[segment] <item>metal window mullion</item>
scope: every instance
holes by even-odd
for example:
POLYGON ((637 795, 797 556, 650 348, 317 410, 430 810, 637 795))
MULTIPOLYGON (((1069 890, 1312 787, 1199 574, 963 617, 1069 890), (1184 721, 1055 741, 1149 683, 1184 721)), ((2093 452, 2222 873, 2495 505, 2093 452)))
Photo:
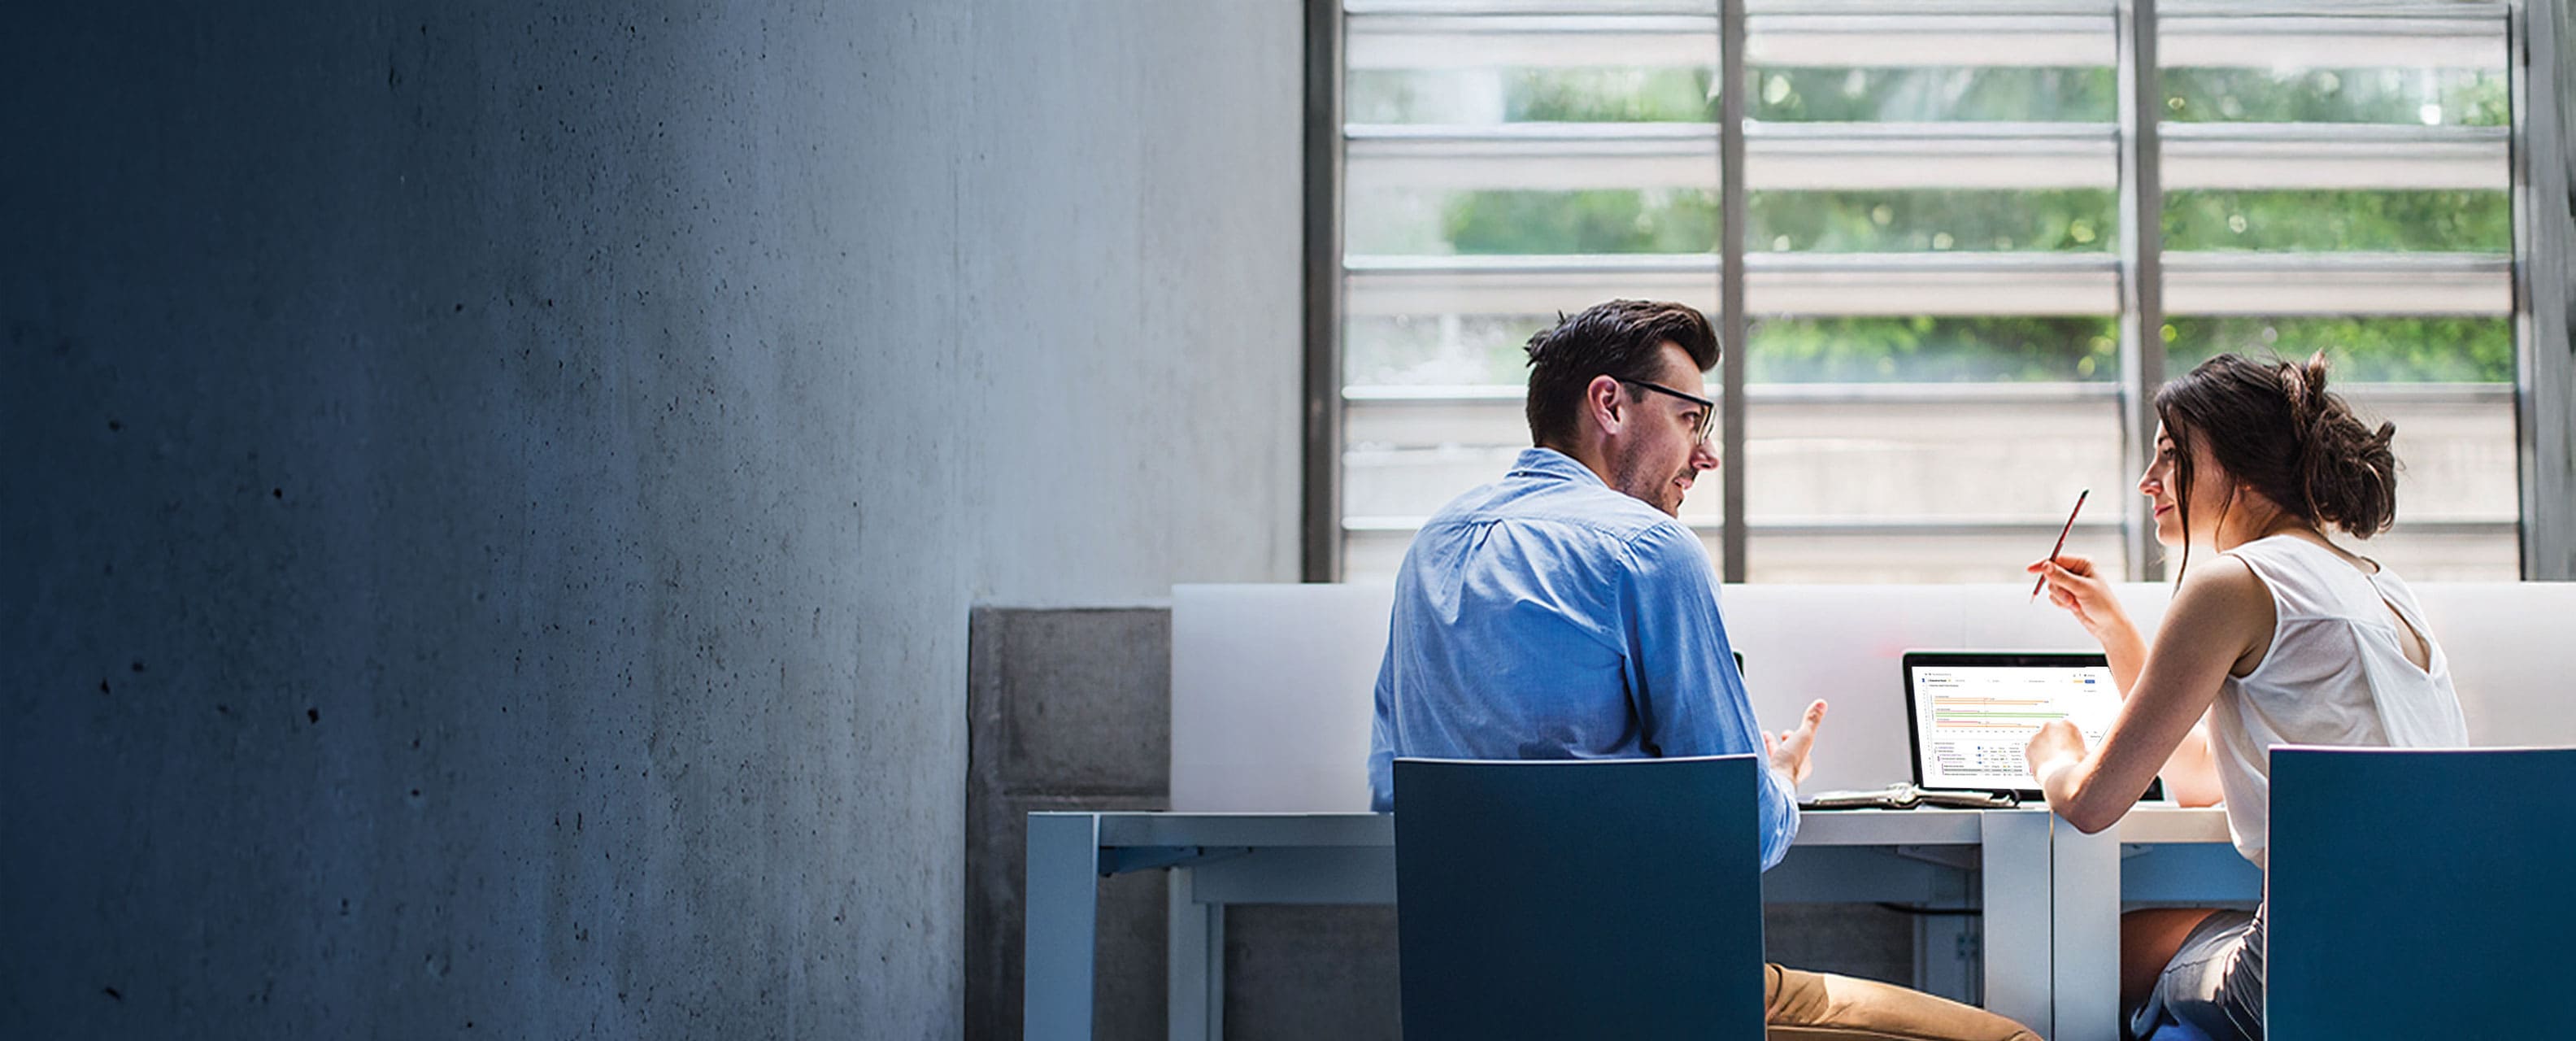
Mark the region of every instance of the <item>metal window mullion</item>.
MULTIPOLYGON (((2154 450, 2153 394, 2163 381, 2161 199, 2158 126, 2160 101, 2156 47, 2156 0, 2122 0, 2118 14, 2119 58, 2117 73, 2120 124, 2121 379, 2123 390, 2123 456, 2132 474, 2143 471, 2154 450)), ((2122 495, 2127 573, 2132 580, 2154 580, 2163 575, 2151 517, 2139 496, 2122 495)))
POLYGON ((1746 526, 1745 444, 1746 382, 1749 321, 1745 312, 1745 243, 1749 210, 1745 172, 1745 130, 1748 86, 1746 58, 1747 24, 1746 0, 1722 0, 1720 14, 1720 155, 1721 219, 1719 279, 1720 340, 1725 350, 1721 367, 1722 433, 1721 456, 1723 582, 1742 583, 1746 578, 1746 526))
POLYGON ((2517 327, 2517 454, 2520 468, 2521 572, 2523 580, 2576 580, 2576 329, 2571 329, 2571 249, 2576 249, 2576 199, 2571 199, 2567 118, 2560 85, 2572 32, 2566 0, 2526 0, 2510 15, 2513 129, 2517 327))
POLYGON ((1344 47, 1342 0, 1306 0, 1302 306, 1304 332, 1300 578, 1306 582, 1337 582, 1342 573, 1342 396, 1341 319, 1344 293, 1342 224, 1344 47))

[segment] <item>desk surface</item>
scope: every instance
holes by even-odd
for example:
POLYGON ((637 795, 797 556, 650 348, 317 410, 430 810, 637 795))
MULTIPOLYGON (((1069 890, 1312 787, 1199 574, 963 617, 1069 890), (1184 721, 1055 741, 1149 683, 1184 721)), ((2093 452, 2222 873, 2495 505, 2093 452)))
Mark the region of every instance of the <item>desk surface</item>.
POLYGON ((2180 843, 2227 843, 2233 841, 2222 807, 2183 807, 2167 804, 2140 804, 2124 816, 2116 827, 2116 836, 2119 842, 2137 844, 2180 843))
MULTIPOLYGON (((1393 814, 1370 813, 1222 813, 1112 812, 1069 816, 1097 816, 1099 846, 1114 848, 1209 846, 1248 847, 1281 846, 1331 847, 1344 846, 1382 847, 1394 844, 1393 814)), ((1953 810, 1947 809, 1811 811, 1802 813, 1797 846, 1974 845, 1982 840, 1987 815, 2035 816, 2047 812, 2036 807, 2014 810, 1953 810)), ((2133 809, 2118 826, 2117 840, 2126 843, 2193 843, 2230 841, 2223 809, 2146 804, 2133 809)))
MULTIPOLYGON (((2117 922, 2129 845, 2166 845, 2169 852, 2139 859, 2142 867, 2178 866, 2190 873, 2201 853, 2244 867, 2222 844, 2230 839, 2223 810, 2150 804, 2135 808, 2113 832, 2084 837, 2040 808, 1997 810, 1822 811, 1803 814, 1792 869, 1765 876, 1764 900, 1898 900, 1927 903, 1973 898, 1984 914, 1984 1004, 2063 1041, 2107 1041, 2117 1036, 2117 922)), ((1038 812, 1029 815, 1026 1026, 1030 1037, 1088 1037, 1097 887, 1101 874, 1175 867, 1170 885, 1171 1013, 1177 1036, 1221 1036, 1223 906, 1238 903, 1391 903, 1395 897, 1394 815, 1373 813, 1038 812)))

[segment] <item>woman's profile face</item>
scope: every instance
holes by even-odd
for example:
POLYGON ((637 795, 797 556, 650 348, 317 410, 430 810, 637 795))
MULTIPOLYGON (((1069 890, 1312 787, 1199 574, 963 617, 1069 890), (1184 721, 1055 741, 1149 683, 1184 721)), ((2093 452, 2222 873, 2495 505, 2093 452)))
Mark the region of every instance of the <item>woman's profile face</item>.
MULTIPOLYGON (((2164 425, 2158 424, 2154 457, 2137 485, 2139 491, 2150 499, 2157 541, 2168 547, 2182 546, 2184 533, 2177 445, 2164 425)), ((2212 534, 2217 519, 2224 511, 2234 482, 2214 459, 2203 438, 2191 436, 2192 478, 2190 513, 2204 540, 2212 534)))

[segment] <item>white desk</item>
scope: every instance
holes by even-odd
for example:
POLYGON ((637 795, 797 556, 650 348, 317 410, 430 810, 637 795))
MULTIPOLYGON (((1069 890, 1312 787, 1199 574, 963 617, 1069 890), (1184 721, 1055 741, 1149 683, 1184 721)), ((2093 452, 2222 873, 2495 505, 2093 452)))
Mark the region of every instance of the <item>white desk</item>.
POLYGON ((2115 1041, 2118 1037, 2119 918, 2124 902, 2203 906, 2255 902, 2262 894, 2263 875, 2233 849, 2223 810, 2144 805, 2134 808, 2116 827, 2088 837, 2059 821, 2051 851, 2054 955, 2050 971, 2056 1017, 2052 1041, 2115 1041))
MULTIPOLYGON (((1025 1031, 1030 1039, 1090 1037, 1098 879, 1127 871, 1170 868, 1170 1037, 1221 1037, 1224 906, 1233 903, 1390 904, 1396 896, 1392 816, 1376 814, 1119 813, 1032 813, 1029 820, 1025 1031)), ((2116 964, 2122 835, 2082 836, 2044 811, 1919 811, 1806 813, 1793 852, 1763 877, 1766 901, 1879 901, 1942 904, 1978 898, 1985 918, 1985 1005, 2050 1037, 2076 1041, 2116 1037, 2116 964)), ((2213 810, 2141 809, 2141 842, 2192 842, 2225 841, 2224 820, 2213 810)))
MULTIPOLYGON (((1374 676, 1386 646, 1391 587, 1312 584, 1175 586, 1173 602, 1172 799, 1176 809, 1210 812, 1363 809, 1374 676)), ((2250 903, 2261 895, 2261 876, 2233 853, 2220 812, 2143 806, 2114 832, 2087 838, 2058 822, 2038 853, 2006 854, 1988 828, 1935 845, 1877 836, 1870 828, 1913 828, 1812 814, 1791 861, 1765 875, 1766 898, 1777 900, 1829 899, 1816 890, 1842 891, 1859 863, 1888 878, 1934 870, 1925 859, 1984 846, 1982 888, 1992 896, 2003 877, 2047 884, 2045 931, 2014 924, 2026 906, 2007 893, 1986 901, 1986 1003, 2057 1041, 2103 1041, 2116 1036, 2117 922, 2122 899, 2135 903, 2250 903), (1823 854, 1837 842, 1866 861, 1823 854), (1884 851, 1911 846, 1911 858, 1884 851)), ((1748 684, 1758 718, 1777 728, 1795 719, 1809 697, 1832 699, 1809 790, 1874 788, 1907 777, 1908 733, 1897 662, 1905 649, 2095 649, 2064 612, 2031 604, 2024 582, 1986 586, 1726 586, 1722 597, 1731 639, 1746 656, 1748 684)), ((2422 583, 2414 588, 2444 645, 2476 744, 2576 744, 2576 713, 2560 693, 2576 668, 2576 642, 2557 635, 2576 605, 2576 583, 2422 583)), ((1222 929, 1222 902, 1206 887, 1240 885, 1211 866, 1175 874, 1175 917, 1222 929)), ((1053 881, 1067 910, 1080 889, 1079 1005, 1040 1006, 1081 1012, 1046 1026, 1088 1022, 1091 875, 1053 881)), ((2117 587, 2133 618, 2152 630, 2170 592, 2161 583, 2117 587)), ((1129 838, 1086 835, 1056 840, 1092 859, 1129 838)), ((1201 1011, 1209 989, 1175 984, 1173 1001, 1201 1011)), ((1380 849, 1379 897, 1393 899, 1391 853, 1380 849)), ((1174 973, 1195 982, 1204 968, 1176 955, 1174 973)), ((1040 985, 1034 947, 1030 993, 1040 985)), ((1040 909, 1032 876, 1032 926, 1040 909)), ((1390 837, 1352 844, 1384 847, 1390 837)))

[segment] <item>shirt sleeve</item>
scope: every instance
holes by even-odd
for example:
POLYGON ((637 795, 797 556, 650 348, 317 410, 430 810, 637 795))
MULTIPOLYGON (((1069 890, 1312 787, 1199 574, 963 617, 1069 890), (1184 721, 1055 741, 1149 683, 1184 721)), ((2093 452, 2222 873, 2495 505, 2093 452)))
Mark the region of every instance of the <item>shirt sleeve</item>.
POLYGON ((1374 705, 1371 746, 1367 764, 1371 811, 1388 812, 1393 809, 1392 761, 1394 757, 1393 706, 1394 633, 1391 627, 1387 649, 1374 688, 1374 705))
MULTIPOLYGON (((1646 748, 1654 755, 1670 757, 1764 753, 1763 738, 1734 661, 1720 611, 1711 564, 1697 536, 1676 522, 1656 526, 1629 544, 1634 559, 1621 607, 1627 618, 1629 687, 1646 748)), ((1765 760, 1758 774, 1757 805, 1763 870, 1776 865, 1785 855, 1799 828, 1794 786, 1765 760)))

